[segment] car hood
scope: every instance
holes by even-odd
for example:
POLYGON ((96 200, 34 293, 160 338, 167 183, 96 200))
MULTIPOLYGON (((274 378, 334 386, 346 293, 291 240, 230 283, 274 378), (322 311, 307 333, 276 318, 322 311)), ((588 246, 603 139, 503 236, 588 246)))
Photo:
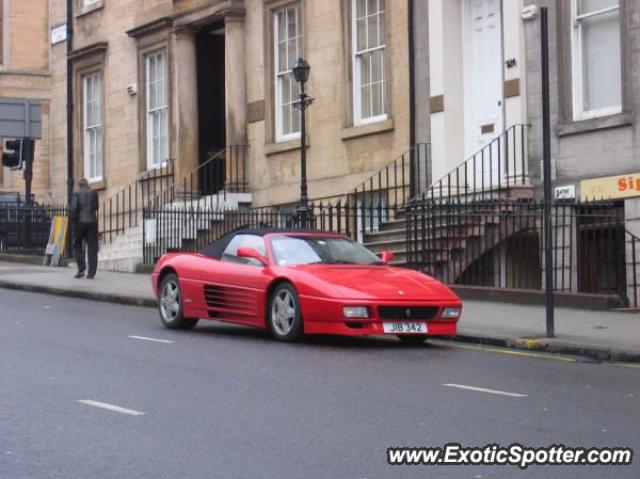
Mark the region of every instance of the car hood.
POLYGON ((380 299, 397 301, 406 300, 458 300, 457 296, 447 287, 435 279, 416 271, 388 266, 346 265, 301 265, 296 268, 301 270, 324 282, 340 297, 347 299, 380 299))

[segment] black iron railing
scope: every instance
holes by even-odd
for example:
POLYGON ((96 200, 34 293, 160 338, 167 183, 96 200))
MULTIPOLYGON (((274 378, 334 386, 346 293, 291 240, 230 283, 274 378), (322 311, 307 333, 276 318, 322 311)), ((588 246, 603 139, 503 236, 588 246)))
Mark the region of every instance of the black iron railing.
POLYGON ((402 208, 408 199, 425 190, 430 180, 430 144, 417 144, 369 177, 352 190, 351 194, 357 203, 373 207, 381 205, 391 208, 402 208))
POLYGON ((529 186, 527 155, 527 140, 526 136, 528 125, 515 124, 496 137, 463 163, 453 169, 431 184, 424 196, 443 201, 455 197, 470 197, 474 200, 491 198, 495 197, 495 192, 519 186, 529 186))
POLYGON ((249 192, 247 170, 247 145, 232 145, 213 153, 207 160, 195 169, 181 177, 178 176, 177 161, 170 159, 158 167, 146 172, 127 186, 102 202, 99 213, 99 229, 103 243, 107 245, 129 228, 140 226, 144 208, 162 208, 173 203, 180 203, 182 208, 187 204, 193 206, 194 202, 207 198, 207 204, 223 204, 230 192, 249 192))
POLYGON ((248 173, 247 169, 248 145, 232 145, 228 147, 211 153, 206 161, 190 172, 178 179, 172 193, 174 197, 191 206, 196 202, 202 203, 199 207, 222 207, 227 198, 229 193, 249 193, 248 173), (203 197, 207 200, 202 202, 203 197))
MULTIPOLYGON (((295 206, 252 208, 243 209, 219 207, 199 203, 192 208, 144 208, 144 262, 152 262, 166 252, 177 251, 198 251, 206 245, 227 233, 241 227, 254 228, 263 227, 286 228, 302 228, 295 206)), ((310 203, 311 215, 308 223, 305 227, 311 230, 321 230, 345 234, 353 239, 357 239, 363 215, 373 217, 377 210, 338 201, 334 204, 324 203, 310 203)))
POLYGON ((0 204, 0 253, 24 255, 43 255, 48 243, 52 220, 56 216, 68 216, 67 207, 47 205, 20 206, 5 204, 0 204))
POLYGON ((106 244, 110 243, 128 228, 139 226, 142 218, 143 207, 147 205, 162 203, 171 199, 171 192, 174 182, 175 160, 170 159, 158 167, 146 172, 127 186, 112 195, 101 203, 98 213, 98 226, 102 242, 106 244))
MULTIPOLYGON (((406 210, 406 245, 408 266, 421 270, 446 283, 501 288, 530 289, 538 290, 543 288, 544 256, 543 202, 532 200, 489 200, 460 203, 440 203, 421 198, 408 204, 406 210)), ((638 238, 625 230, 624 215, 619 203, 605 202, 584 204, 558 201, 552 205, 552 238, 554 290, 560 292, 575 292, 614 295, 619 297, 621 305, 637 305, 637 256, 638 238)))

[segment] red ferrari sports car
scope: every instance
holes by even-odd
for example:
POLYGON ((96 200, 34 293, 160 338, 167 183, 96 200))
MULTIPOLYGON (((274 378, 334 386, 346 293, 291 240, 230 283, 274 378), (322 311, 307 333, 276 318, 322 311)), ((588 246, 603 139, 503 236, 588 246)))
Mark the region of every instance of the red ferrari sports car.
POLYGON ((343 235, 313 231, 273 229, 244 230, 233 231, 209 245, 201 253, 169 253, 158 259, 152 274, 153 287, 159 302, 160 318, 167 328, 180 329, 193 328, 201 317, 269 329, 276 339, 288 341, 299 339, 303 334, 395 335, 404 341, 418 343, 431 336, 456 334, 456 326, 461 314, 461 301, 449 288, 432 278, 416 271, 390 266, 391 253, 382 253, 382 259, 343 235))

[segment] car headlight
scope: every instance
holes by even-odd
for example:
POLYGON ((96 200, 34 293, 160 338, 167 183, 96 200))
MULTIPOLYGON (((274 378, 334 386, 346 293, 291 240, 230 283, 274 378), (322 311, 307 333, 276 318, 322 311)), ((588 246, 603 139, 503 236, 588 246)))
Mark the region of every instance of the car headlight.
POLYGON ((459 307, 445 307, 442 312, 440 316, 441 318, 446 319, 456 319, 460 317, 461 313, 461 308, 459 307))
POLYGON ((343 313, 345 318, 369 318, 369 312, 367 307, 363 306, 343 306, 343 313))

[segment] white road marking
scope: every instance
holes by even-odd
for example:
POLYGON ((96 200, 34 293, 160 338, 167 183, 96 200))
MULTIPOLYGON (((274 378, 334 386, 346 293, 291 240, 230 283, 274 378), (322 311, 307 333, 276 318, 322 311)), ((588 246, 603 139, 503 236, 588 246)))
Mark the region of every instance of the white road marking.
POLYGON ((171 340, 169 340, 159 339, 141 336, 133 335, 127 337, 134 339, 149 341, 154 342, 162 343, 167 344, 171 344, 175 342, 171 340))
POLYGON ((472 386, 457 384, 443 384, 443 386, 451 387, 479 392, 483 392, 493 394, 506 396, 513 397, 527 397, 526 394, 513 393, 504 391, 488 389, 472 386))
POLYGON ((87 405, 108 410, 119 413, 134 416, 140 416, 146 413, 134 410, 125 408, 115 405, 93 400, 87 399, 85 400, 78 400, 77 402, 87 405))

